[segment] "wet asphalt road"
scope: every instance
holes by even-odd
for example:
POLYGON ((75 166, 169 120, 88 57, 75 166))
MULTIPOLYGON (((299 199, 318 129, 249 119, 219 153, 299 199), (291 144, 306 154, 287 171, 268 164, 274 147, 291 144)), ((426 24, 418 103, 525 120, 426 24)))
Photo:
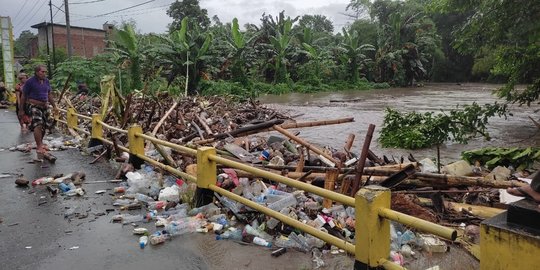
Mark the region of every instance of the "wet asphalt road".
MULTIPOLYGON (((138 247, 138 237, 132 235, 132 225, 124 226, 110 222, 111 218, 118 210, 107 214, 106 209, 113 209, 111 190, 117 184, 84 184, 83 187, 87 192, 85 196, 72 198, 61 196, 52 197, 44 186, 18 188, 14 183, 17 174, 23 174, 29 180, 61 173, 67 174, 76 171, 85 171, 87 182, 101 180, 112 179, 115 171, 108 163, 89 164, 93 157, 84 156, 76 149, 53 152, 58 158, 56 163, 33 164, 29 163, 35 153, 10 152, 8 148, 22 143, 33 142, 32 133, 21 134, 14 111, 2 109, 0 113, 0 174, 9 174, 13 176, 0 178, 0 270, 19 269, 148 269, 311 269, 311 261, 309 255, 291 251, 278 258, 271 257, 268 249, 224 241, 216 241, 213 234, 194 234, 179 236, 161 246, 149 246, 142 250, 138 247), (63 215, 69 207, 76 207, 76 213, 87 217, 80 219, 76 216, 66 220, 63 215), (93 193, 102 189, 109 189, 105 194, 99 195, 93 193)), ((152 232, 156 230, 152 223, 142 224, 152 232)))

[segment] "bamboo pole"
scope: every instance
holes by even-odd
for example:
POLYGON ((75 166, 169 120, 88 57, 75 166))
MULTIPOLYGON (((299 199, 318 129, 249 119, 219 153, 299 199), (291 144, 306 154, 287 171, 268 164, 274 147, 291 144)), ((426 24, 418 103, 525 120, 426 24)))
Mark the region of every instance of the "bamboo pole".
MULTIPOLYGON (((179 103, 179 102, 177 99, 174 103, 166 113, 160 120, 154 128, 152 132, 152 136, 155 136, 157 132, 164 122, 168 117, 172 111, 176 108, 179 103)), ((187 90, 187 87, 186 88, 187 90)))
POLYGON ((277 125, 274 125, 273 128, 277 131, 281 133, 291 139, 303 145, 309 149, 310 150, 316 153, 325 158, 331 162, 335 164, 332 167, 333 167, 338 164, 338 160, 337 162, 331 155, 329 155, 316 147, 312 145, 300 138, 291 133, 277 125))

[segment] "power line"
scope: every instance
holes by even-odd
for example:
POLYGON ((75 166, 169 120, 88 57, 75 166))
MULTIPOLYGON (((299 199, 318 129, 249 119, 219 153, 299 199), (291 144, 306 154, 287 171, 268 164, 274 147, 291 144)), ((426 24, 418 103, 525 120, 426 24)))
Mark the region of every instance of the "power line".
MULTIPOLYGON (((45 4, 48 2, 44 1, 40 7, 39 5, 39 8, 29 17, 30 18, 23 23, 19 25, 21 25, 20 29, 25 27, 29 24, 39 11, 44 5, 45 4)), ((27 14, 27 15, 31 13, 30 12, 28 13, 27 14)), ((36 1, 36 3, 40 3, 38 2, 36 1)))
POLYGON ((29 0, 25 0, 24 4, 23 4, 13 19, 14 22, 18 16, 22 10, 23 10, 26 5, 28 1, 29 0))
POLYGON ((77 2, 69 3, 72 5, 83 4, 87 4, 101 2, 106 1, 104 0, 96 0, 92 1, 82 2, 77 2))
MULTIPOLYGON (((114 17, 127 16, 138 15, 146 13, 158 11, 163 10, 163 7, 167 7, 171 5, 167 4, 165 5, 151 7, 143 9, 131 10, 127 11, 127 12, 115 15, 111 15, 103 16, 104 17, 114 17)), ((81 17, 85 17, 75 20, 73 20, 74 22, 79 21, 91 19, 97 17, 95 16, 91 16, 71 13, 71 15, 75 15, 81 17)))
MULTIPOLYGON (((29 14, 32 12, 39 2, 40 1, 35 1, 34 4, 31 9, 27 12, 26 12, 24 17, 20 20, 21 22, 25 21, 29 14)), ((35 13, 34 14, 35 16, 35 13)))
POLYGON ((148 1, 138 4, 125 8, 110 12, 93 16, 91 18, 101 17, 112 14, 127 10, 133 8, 146 4, 150 3, 155 1, 156 0, 151 0, 149 1, 148 1))

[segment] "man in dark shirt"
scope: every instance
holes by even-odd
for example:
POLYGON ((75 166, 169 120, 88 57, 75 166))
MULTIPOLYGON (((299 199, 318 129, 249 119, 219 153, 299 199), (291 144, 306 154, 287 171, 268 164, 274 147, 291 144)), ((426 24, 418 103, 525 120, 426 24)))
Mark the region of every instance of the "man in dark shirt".
MULTIPOLYGON (((23 87, 23 91, 21 97, 21 104, 28 104, 31 114, 31 119, 30 130, 33 131, 36 144, 36 151, 38 160, 42 160, 44 158, 50 159, 52 155, 47 152, 43 144, 43 139, 46 129, 51 129, 51 124, 49 120, 50 114, 49 105, 53 106, 54 110, 57 110, 54 100, 51 94, 51 87, 49 81, 46 77, 47 73, 47 68, 43 65, 38 65, 35 69, 35 75, 31 78, 27 80, 23 87)), ((20 110, 18 115, 24 114, 24 110, 20 110)))

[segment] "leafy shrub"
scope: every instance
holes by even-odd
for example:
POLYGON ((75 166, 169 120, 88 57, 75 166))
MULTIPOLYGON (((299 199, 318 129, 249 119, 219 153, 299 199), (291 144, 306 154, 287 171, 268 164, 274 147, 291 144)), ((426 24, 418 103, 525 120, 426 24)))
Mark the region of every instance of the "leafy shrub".
POLYGON ((473 163, 477 161, 491 169, 497 166, 513 166, 519 170, 522 170, 528 168, 536 161, 540 161, 540 148, 535 147, 521 148, 504 148, 488 147, 486 148, 478 149, 462 152, 462 158, 470 163, 473 163))

